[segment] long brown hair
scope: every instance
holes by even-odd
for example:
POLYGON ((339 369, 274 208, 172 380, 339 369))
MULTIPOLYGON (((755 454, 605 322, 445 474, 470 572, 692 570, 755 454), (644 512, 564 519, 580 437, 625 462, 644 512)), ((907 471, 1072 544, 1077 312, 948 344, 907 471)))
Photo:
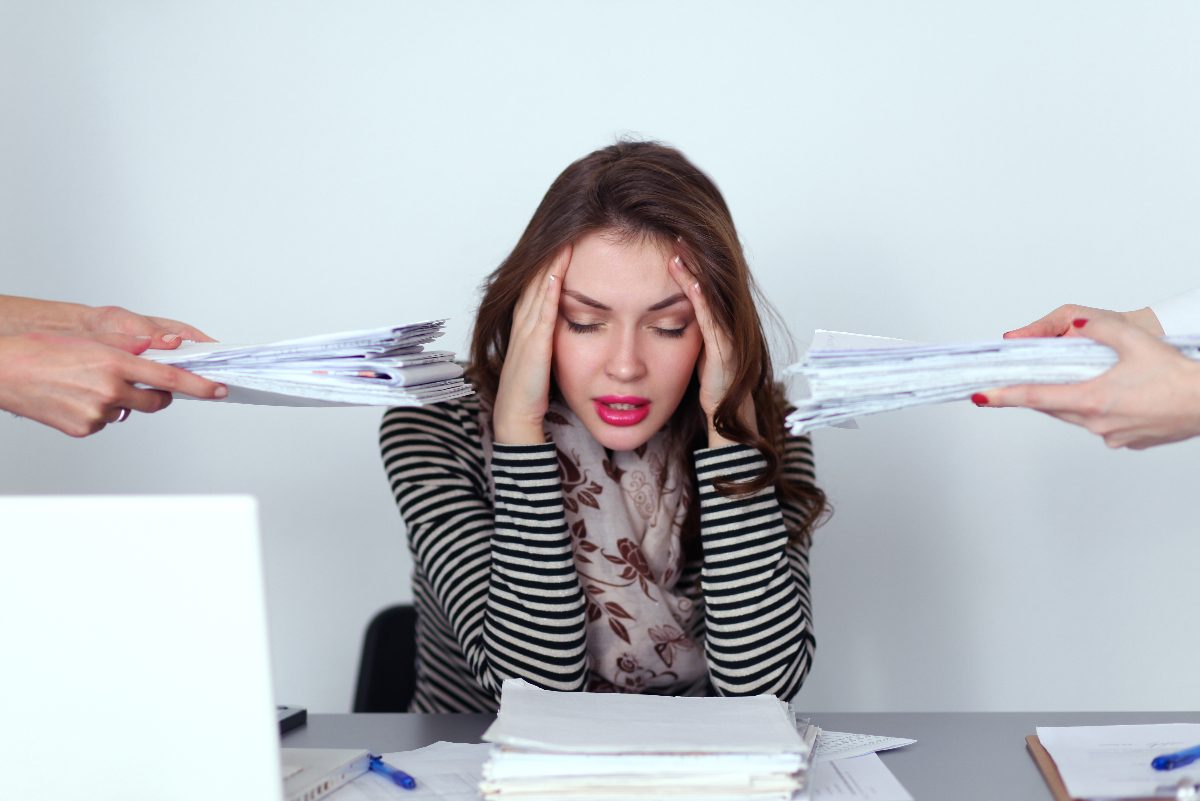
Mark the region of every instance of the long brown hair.
MULTIPOLYGON (((735 485, 717 485, 723 495, 752 492, 774 485, 781 500, 795 501, 806 513, 800 536, 806 536, 825 509, 825 495, 817 486, 788 477, 783 473, 785 401, 776 384, 755 297, 766 307, 753 281, 729 209, 714 182, 676 149, 648 141, 624 141, 596 151, 569 165, 552 184, 512 252, 485 281, 473 335, 468 376, 487 405, 493 405, 509 343, 514 310, 525 288, 562 248, 594 232, 609 231, 623 237, 657 239, 682 250, 687 267, 696 276, 713 315, 735 345, 734 375, 727 394, 714 413, 715 428, 723 437, 757 448, 766 457, 766 469, 751 481, 735 485), (742 424, 737 413, 748 395, 753 398, 758 434, 742 424)), ((695 375, 668 425, 670 455, 685 467, 694 449, 707 446, 706 421, 698 400, 699 381, 695 375)), ((698 505, 692 502, 684 536, 694 544, 698 526, 698 505)), ((691 469, 680 471, 689 478, 689 498, 696 498, 691 469)))

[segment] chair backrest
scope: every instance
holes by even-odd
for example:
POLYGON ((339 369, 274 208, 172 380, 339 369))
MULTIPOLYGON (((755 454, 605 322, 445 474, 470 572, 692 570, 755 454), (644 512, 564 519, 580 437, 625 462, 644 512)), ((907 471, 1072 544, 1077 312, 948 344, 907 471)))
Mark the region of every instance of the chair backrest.
POLYGON ((406 712, 415 692, 416 676, 416 610, 410 605, 395 605, 382 610, 373 617, 365 632, 354 701, 353 712, 406 712))

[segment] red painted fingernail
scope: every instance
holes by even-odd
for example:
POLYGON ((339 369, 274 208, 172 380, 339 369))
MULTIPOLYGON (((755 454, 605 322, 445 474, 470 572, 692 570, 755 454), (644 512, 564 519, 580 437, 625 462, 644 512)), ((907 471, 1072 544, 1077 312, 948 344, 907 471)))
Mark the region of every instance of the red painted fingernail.
POLYGON ((974 393, 971 397, 971 401, 978 406, 984 406, 988 404, 988 400, 987 396, 981 393, 974 393))
POLYGON ((1081 328, 1085 326, 1088 321, 1088 318, 1077 318, 1072 321, 1073 326, 1076 328, 1081 328))

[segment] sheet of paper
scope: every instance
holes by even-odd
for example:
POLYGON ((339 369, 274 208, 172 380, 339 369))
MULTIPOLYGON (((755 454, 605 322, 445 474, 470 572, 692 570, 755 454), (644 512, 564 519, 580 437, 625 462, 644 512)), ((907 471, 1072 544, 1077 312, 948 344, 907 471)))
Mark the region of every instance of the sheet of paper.
POLYGON ((910 346, 919 344, 913 341, 895 338, 836 331, 817 329, 814 334, 811 346, 811 350, 859 350, 910 346))
POLYGON ((913 744, 917 740, 876 735, 857 734, 822 730, 817 740, 813 758, 814 762, 849 758, 902 747, 913 744))
POLYGON ((875 753, 853 758, 820 762, 813 765, 810 772, 810 796, 812 801, 913 801, 912 797, 883 763, 875 753))
POLYGON ((1080 727, 1038 727, 1035 733, 1054 761, 1072 798, 1103 798, 1174 797, 1174 786, 1185 776, 1200 782, 1200 763, 1171 771, 1156 771, 1149 765, 1154 757, 1200 745, 1200 723, 1174 723, 1080 727))
POLYGON ((383 754, 384 761, 409 773, 418 782, 415 790, 407 790, 397 786, 385 777, 374 773, 368 773, 330 795, 331 801, 394 801, 401 798, 410 801, 478 801, 483 764, 492 748, 491 744, 469 744, 440 741, 421 749, 383 754))

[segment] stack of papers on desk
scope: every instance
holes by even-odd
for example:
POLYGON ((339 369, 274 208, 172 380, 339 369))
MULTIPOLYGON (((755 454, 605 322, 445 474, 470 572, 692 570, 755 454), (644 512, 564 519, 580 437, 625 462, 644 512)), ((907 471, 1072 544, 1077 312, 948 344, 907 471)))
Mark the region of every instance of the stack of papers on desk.
MULTIPOLYGON (((923 345, 892 339, 818 330, 805 360, 787 369, 807 378, 811 396, 794 402, 796 409, 786 419, 793 434, 800 434, 823 427, 843 425, 858 417, 920 405, 967 399, 974 393, 998 387, 1032 383, 1069 383, 1090 380, 1110 368, 1118 360, 1114 351, 1087 338, 1031 338, 947 345, 923 345)), ((1200 335, 1164 339, 1188 357, 1200 361, 1200 335)))
POLYGON ((562 693, 540 690, 519 679, 504 683, 499 716, 483 737, 496 745, 483 769, 482 795, 486 799, 554 799, 558 801, 584 801, 667 798, 682 801, 748 801, 752 799, 790 800, 803 790, 817 729, 806 726, 800 735, 788 706, 772 696, 738 698, 653 696, 600 693, 562 693))
POLYGON ((429 404, 471 394, 472 390, 462 377, 463 370, 450 351, 424 351, 424 345, 442 335, 445 319, 366 330, 345 332, 258 345, 231 345, 220 343, 185 343, 177 349, 145 351, 141 356, 158 362, 173 365, 228 386, 230 402, 286 406, 369 405, 396 406, 429 404))

